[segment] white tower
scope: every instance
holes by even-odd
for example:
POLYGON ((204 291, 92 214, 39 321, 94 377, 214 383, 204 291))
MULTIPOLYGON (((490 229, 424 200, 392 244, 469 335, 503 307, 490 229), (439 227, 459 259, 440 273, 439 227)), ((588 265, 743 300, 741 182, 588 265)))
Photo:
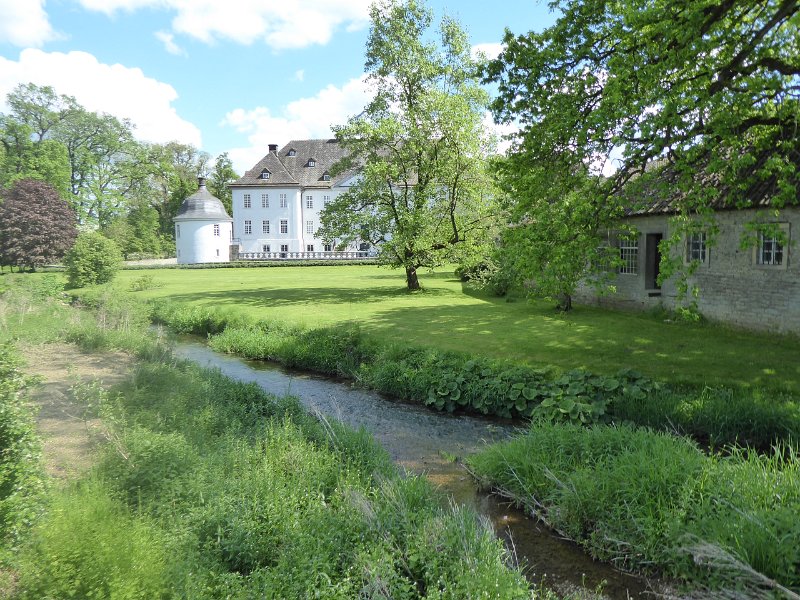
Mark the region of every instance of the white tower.
POLYGON ((232 237, 232 219, 227 213, 221 201, 208 191, 205 184, 205 178, 198 177, 199 190, 184 200, 174 220, 177 257, 178 264, 220 262, 229 262, 230 245, 232 237))

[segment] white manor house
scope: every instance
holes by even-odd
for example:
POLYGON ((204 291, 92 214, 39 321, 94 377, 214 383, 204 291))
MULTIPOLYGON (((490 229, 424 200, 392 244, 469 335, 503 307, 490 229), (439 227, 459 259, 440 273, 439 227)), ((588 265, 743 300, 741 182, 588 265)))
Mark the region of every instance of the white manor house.
POLYGON ((367 248, 354 246, 345 249, 345 257, 333 245, 315 236, 320 226, 320 213, 327 204, 349 188, 356 176, 353 171, 334 177, 330 174, 333 165, 347 154, 335 139, 293 140, 278 151, 277 145, 269 145, 269 153, 239 179, 231 184, 234 236, 239 243, 239 258, 302 258, 355 257, 354 252, 361 250, 361 256, 367 248))
POLYGON ((232 219, 228 216, 219 200, 210 195, 202 182, 199 191, 185 200, 175 219, 178 263, 225 262, 230 260, 285 259, 333 259, 366 258, 370 253, 365 245, 339 248, 317 237, 316 233, 320 226, 320 212, 327 204, 349 188, 357 176, 353 170, 333 177, 330 169, 347 154, 335 139, 293 140, 279 150, 277 145, 269 144, 269 153, 240 178, 229 185, 232 192, 232 219), (222 244, 230 251, 220 252, 222 244))

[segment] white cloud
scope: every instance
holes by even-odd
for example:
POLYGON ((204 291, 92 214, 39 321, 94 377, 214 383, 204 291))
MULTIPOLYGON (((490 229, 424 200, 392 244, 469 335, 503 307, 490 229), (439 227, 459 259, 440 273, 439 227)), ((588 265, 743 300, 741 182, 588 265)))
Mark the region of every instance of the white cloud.
POLYGON ((481 54, 487 59, 492 59, 497 58, 504 48, 503 43, 483 43, 479 44, 476 44, 471 47, 471 55, 473 59, 478 59, 481 54))
POLYGON ((304 71, 305 70, 301 69, 295 72, 294 79, 296 81, 302 82, 304 79, 304 71))
POLYGON ((32 46, 37 47, 48 41, 59 38, 49 22, 48 16, 44 9, 45 0, 0 0, 0 42, 5 42, 21 47, 32 46))
POLYGON ((248 110, 238 108, 228 113, 221 123, 247 135, 248 146, 231 149, 228 153, 237 171, 242 172, 250 168, 267 153, 268 145, 272 143, 282 145, 293 139, 327 138, 332 136, 331 125, 345 123, 348 117, 360 113, 370 98, 370 93, 363 78, 351 80, 341 87, 329 85, 312 97, 295 100, 284 107, 279 114, 273 114, 267 107, 258 107, 248 110))
POLYGON ((27 49, 20 52, 19 62, 0 57, 0 113, 8 110, 3 104, 6 96, 17 84, 31 82, 40 85, 50 85, 60 94, 73 96, 88 110, 108 113, 121 118, 128 118, 136 125, 135 136, 142 140, 161 143, 174 140, 201 147, 202 143, 200 130, 196 126, 180 117, 172 105, 178 94, 172 86, 145 76, 141 69, 126 67, 120 64, 109 65, 101 63, 91 54, 75 51, 67 53, 48 53, 35 49, 27 49))
POLYGON ((219 39, 224 39, 248 45, 260 40, 274 49, 302 48, 314 44, 326 44, 339 26, 343 26, 349 31, 364 27, 368 22, 368 11, 371 0, 327 0, 323 3, 316 0, 228 0, 224 3, 217 0, 79 0, 84 8, 104 13, 110 16, 121 11, 130 12, 145 8, 161 8, 176 13, 171 25, 174 32, 209 43, 219 39))
POLYGON ((171 54, 178 56, 187 56, 187 52, 174 41, 174 35, 170 33, 162 31, 157 31, 154 35, 158 40, 162 42, 166 51, 171 54))

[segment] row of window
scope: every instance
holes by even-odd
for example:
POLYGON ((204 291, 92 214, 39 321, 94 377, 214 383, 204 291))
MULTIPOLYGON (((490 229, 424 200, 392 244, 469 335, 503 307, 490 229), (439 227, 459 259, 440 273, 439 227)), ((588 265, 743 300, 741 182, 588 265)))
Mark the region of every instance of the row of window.
MULTIPOLYGON (((784 265, 785 251, 780 239, 777 235, 767 234, 759 232, 756 246, 754 250, 755 264, 765 266, 772 266, 779 267, 784 265)), ((686 263, 696 262, 706 263, 708 258, 707 237, 705 231, 688 234, 686 241, 684 259, 686 263)), ((620 240, 619 245, 621 264, 618 270, 619 274, 638 274, 638 251, 639 247, 638 238, 620 240)), ((788 228, 782 224, 780 227, 784 234, 788 234, 788 228)))
MULTIPOLYGON (((244 235, 252 235, 253 229, 252 220, 244 220, 244 235)), ((288 234, 288 219, 281 219, 279 223, 279 230, 281 234, 288 234)), ((270 220, 262 220, 262 234, 270 234, 271 229, 270 220)), ((313 220, 308 220, 306 223, 306 234, 313 234, 315 229, 313 220)), ((215 235, 219 235, 218 230, 219 226, 215 224, 215 235)))
MULTIPOLYGON (((252 208, 252 201, 251 194, 243 194, 243 206, 246 210, 252 208)), ((263 193, 261 196, 261 208, 270 208, 270 201, 269 194, 263 193)), ((288 204, 287 195, 284 193, 279 193, 279 202, 280 208, 287 208, 288 204)), ((314 209, 314 197, 309 195, 305 197, 306 201, 306 209, 314 209)), ((323 198, 323 207, 327 206, 330 201, 330 196, 326 194, 323 198)))
MULTIPOLYGON (((263 244, 262 247, 262 252, 267 253, 271 252, 271 244, 263 244)), ((288 252, 289 248, 288 244, 281 244, 279 252, 288 252)), ((314 252, 315 248, 314 244, 306 244, 306 252, 314 252)), ((332 244, 324 244, 324 252, 332 252, 332 244)))

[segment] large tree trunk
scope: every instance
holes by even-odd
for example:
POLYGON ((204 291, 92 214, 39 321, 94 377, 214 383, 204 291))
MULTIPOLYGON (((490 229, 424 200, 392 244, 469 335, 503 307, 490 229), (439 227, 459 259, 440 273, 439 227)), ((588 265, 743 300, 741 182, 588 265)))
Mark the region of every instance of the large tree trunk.
POLYGON ((407 266, 405 269, 406 273, 407 285, 408 290, 412 291, 421 289, 420 288, 419 280, 418 280, 416 267, 407 266))
POLYGON ((557 305, 558 310, 563 312, 567 312, 572 310, 572 298, 571 294, 565 293, 559 297, 558 307, 557 305))

